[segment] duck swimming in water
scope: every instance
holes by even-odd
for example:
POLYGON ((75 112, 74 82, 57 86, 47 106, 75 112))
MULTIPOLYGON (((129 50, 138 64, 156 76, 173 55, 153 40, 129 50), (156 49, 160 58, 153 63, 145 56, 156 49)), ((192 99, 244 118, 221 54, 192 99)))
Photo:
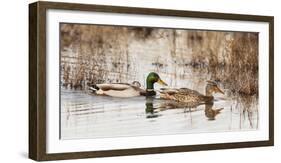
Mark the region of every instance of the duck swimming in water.
POLYGON ((96 94, 101 95, 105 95, 115 97, 126 97, 145 96, 152 96, 156 95, 156 93, 154 89, 154 83, 157 83, 166 86, 168 85, 162 80, 161 79, 157 73, 153 72, 152 72, 147 76, 146 83, 146 89, 142 89, 140 83, 136 81, 135 80, 132 84, 126 83, 109 83, 97 84, 90 86, 90 88, 88 89, 95 91, 96 94))
POLYGON ((218 86, 216 82, 212 81, 207 81, 207 84, 205 90, 205 95, 202 94, 197 91, 186 88, 172 89, 166 88, 162 88, 160 93, 160 97, 161 99, 172 100, 179 102, 188 103, 196 103, 201 104, 213 102, 214 99, 213 94, 214 93, 219 93, 224 94, 224 93, 218 86))

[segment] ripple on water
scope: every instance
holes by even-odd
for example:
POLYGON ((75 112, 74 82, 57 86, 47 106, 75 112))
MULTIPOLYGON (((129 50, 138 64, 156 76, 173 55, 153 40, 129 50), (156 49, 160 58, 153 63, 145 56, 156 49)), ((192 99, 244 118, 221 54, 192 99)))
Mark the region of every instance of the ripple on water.
POLYGON ((220 98, 215 102, 213 106, 207 106, 203 105, 193 108, 181 108, 171 109, 162 107, 166 102, 162 100, 156 99, 153 100, 152 105, 146 106, 147 101, 145 97, 123 98, 115 98, 111 97, 90 95, 83 91, 79 91, 62 89, 61 92, 61 139, 68 139, 97 138, 106 137, 135 136, 146 135, 176 134, 191 133, 214 132, 222 132, 248 130, 254 130, 258 128, 258 109, 257 98, 253 97, 249 97, 245 99, 241 97, 229 98, 220 98), (220 114, 214 115, 205 113, 213 113, 212 111, 220 108, 223 108, 220 114))

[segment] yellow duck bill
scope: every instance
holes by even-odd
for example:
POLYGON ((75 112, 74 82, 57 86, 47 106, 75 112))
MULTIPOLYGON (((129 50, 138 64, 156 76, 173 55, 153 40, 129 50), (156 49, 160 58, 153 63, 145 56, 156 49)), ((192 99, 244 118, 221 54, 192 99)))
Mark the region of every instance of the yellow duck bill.
POLYGON ((163 80, 159 79, 158 79, 157 83, 162 84, 160 85, 168 86, 163 80))

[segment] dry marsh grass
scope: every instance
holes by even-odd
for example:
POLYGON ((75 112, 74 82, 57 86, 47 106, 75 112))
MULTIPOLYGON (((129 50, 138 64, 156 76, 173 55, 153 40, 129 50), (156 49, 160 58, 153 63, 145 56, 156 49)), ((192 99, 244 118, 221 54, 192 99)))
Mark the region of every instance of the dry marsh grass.
POLYGON ((135 27, 121 27, 71 24, 62 24, 60 29, 61 39, 61 81, 62 85, 67 87, 84 89, 90 84, 105 82, 123 82, 133 79, 137 72, 135 64, 142 61, 132 59, 131 55, 142 56, 151 59, 151 65, 157 68, 156 70, 163 73, 167 72, 172 67, 167 62, 173 62, 175 76, 177 73, 177 68, 201 70, 211 75, 211 80, 215 80, 220 82, 227 88, 236 93, 247 95, 258 95, 258 33, 236 32, 210 31, 182 30, 135 27))

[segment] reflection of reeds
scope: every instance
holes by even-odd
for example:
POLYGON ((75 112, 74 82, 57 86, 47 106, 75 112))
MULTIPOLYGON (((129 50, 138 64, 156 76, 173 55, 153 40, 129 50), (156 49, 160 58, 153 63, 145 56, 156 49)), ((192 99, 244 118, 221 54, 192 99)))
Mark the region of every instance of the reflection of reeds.
POLYGON ((259 117, 258 108, 256 107, 258 104, 258 100, 256 95, 251 96, 247 95, 240 95, 235 98, 236 104, 234 105, 234 109, 231 110, 231 112, 235 112, 237 111, 240 115, 240 121, 239 125, 240 129, 242 128, 242 124, 245 120, 248 121, 249 124, 251 128, 258 128, 259 122, 259 117))

